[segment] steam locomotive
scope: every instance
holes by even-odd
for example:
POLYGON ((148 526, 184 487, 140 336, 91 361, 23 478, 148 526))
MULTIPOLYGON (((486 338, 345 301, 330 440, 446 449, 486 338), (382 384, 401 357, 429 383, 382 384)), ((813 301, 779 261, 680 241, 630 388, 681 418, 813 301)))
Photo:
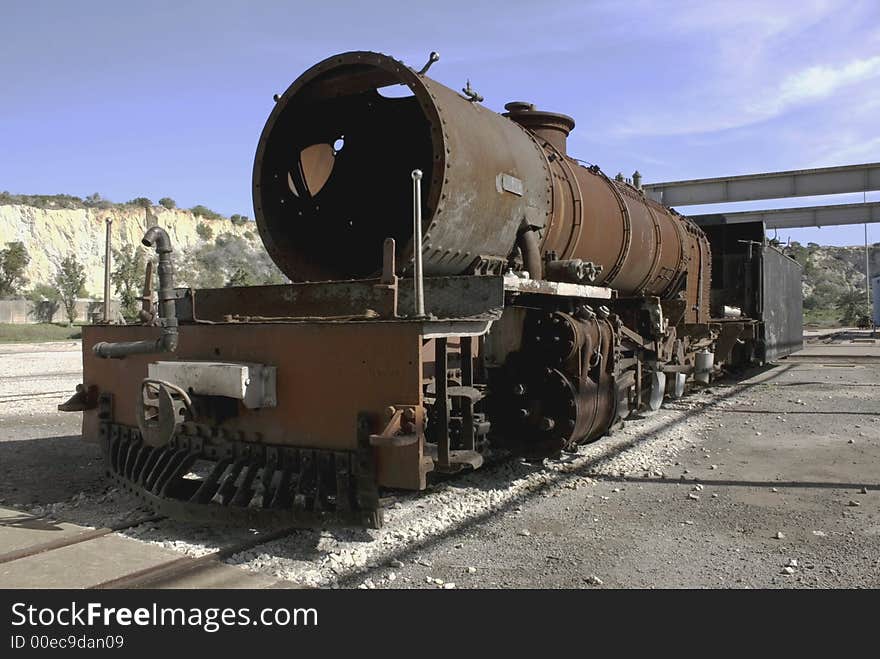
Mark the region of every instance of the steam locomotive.
POLYGON ((83 435, 103 444, 109 476, 159 511, 175 517, 253 524, 353 524, 377 527, 382 523, 381 489, 424 490, 433 476, 480 468, 490 447, 541 460, 598 439, 629 415, 650 413, 725 369, 779 358, 799 348, 800 272, 796 263, 766 244, 762 225, 697 224, 647 197, 638 182, 608 177, 597 166, 583 166, 565 152, 574 119, 521 102, 508 103, 502 116, 484 107, 470 84, 459 93, 427 77, 428 64, 419 72, 381 53, 351 52, 324 59, 297 78, 276 101, 258 143, 253 173, 254 215, 264 246, 291 284, 198 290, 174 286, 173 247, 161 227, 151 228, 143 242, 158 251, 158 302, 145 304, 141 325, 95 324, 83 330, 84 382, 63 409, 83 411, 83 435))

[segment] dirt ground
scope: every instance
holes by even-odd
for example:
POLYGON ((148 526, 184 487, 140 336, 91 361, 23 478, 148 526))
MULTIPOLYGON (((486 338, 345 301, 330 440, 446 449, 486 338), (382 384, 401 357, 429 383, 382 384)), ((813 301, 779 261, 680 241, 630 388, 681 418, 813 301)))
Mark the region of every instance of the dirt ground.
MULTIPOLYGON (((709 421, 701 443, 687 448, 660 478, 638 474, 596 476, 596 484, 586 487, 559 486, 523 500, 503 514, 489 516, 440 539, 412 548, 394 575, 409 578, 405 585, 430 588, 429 578, 462 587, 696 587, 880 587, 880 377, 880 364, 860 365, 793 363, 770 369, 740 387, 720 385, 713 387, 720 397, 660 430, 671 434, 682 424, 709 421)), ((382 583, 382 570, 366 574, 377 584, 382 583)))
MULTIPOLYGON (((439 485, 428 494, 404 496, 389 512, 388 528, 372 533, 308 531, 230 560, 244 568, 323 587, 410 588, 679 588, 757 588, 878 588, 880 579, 880 361, 853 364, 789 361, 751 373, 746 380, 715 383, 709 391, 671 402, 653 417, 629 422, 624 429, 565 460, 537 465, 508 463, 439 485)), ((78 440, 79 415, 53 411, 79 383, 77 343, 0 347, 0 504, 53 514, 96 526, 132 512, 138 503, 106 486, 98 447, 78 440)), ((167 522, 155 525, 141 538, 185 552, 223 542, 223 532, 167 522)))

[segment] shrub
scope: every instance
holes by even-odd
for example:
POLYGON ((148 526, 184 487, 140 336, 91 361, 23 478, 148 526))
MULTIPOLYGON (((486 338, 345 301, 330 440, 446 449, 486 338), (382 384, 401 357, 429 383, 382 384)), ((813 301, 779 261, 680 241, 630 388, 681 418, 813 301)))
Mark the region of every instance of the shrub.
POLYGON ((212 228, 203 222, 199 222, 196 227, 196 232, 199 237, 200 238, 205 241, 210 241, 213 237, 213 232, 212 228))
POLYGON ((186 251, 180 265, 181 285, 191 286, 197 288, 219 288, 228 286, 274 284, 287 282, 286 279, 274 264, 261 244, 248 242, 245 238, 229 233, 222 233, 211 243, 206 243, 186 251))
POLYGON ((32 290, 28 292, 27 297, 33 304, 34 308, 33 312, 38 322, 45 323, 51 323, 61 303, 59 291, 51 285, 45 284, 37 284, 32 290))
POLYGON ((255 284, 254 277, 250 271, 242 267, 238 267, 228 278, 224 285, 226 287, 232 287, 251 286, 255 284))
POLYGON ((144 197, 138 197, 127 202, 127 205, 131 205, 138 206, 144 208, 151 208, 153 205, 152 201, 148 198, 144 197))
POLYGON ((195 215, 203 217, 203 218, 212 220, 217 219, 222 219, 222 216, 214 211, 202 205, 196 205, 189 210, 195 215))
POLYGON ((74 196, 65 194, 49 195, 15 195, 8 192, 9 191, 0 192, 0 205, 15 204, 28 205, 34 207, 46 209, 80 209, 85 207, 85 203, 81 198, 74 196))
POLYGON ((104 199, 100 194, 96 192, 86 197, 83 201, 84 206, 89 208, 106 209, 111 208, 114 204, 108 200, 104 199))
POLYGON ((841 324, 846 325, 857 325, 862 317, 870 317, 871 309, 863 289, 861 290, 853 288, 841 295, 836 302, 836 308, 841 315, 840 320, 841 324))
POLYGON ((162 206, 167 209, 174 209, 176 206, 176 202, 172 198, 166 197, 162 197, 164 198, 159 199, 158 204, 162 206))
POLYGON ((238 226, 242 226, 246 224, 250 219, 246 216, 238 214, 234 214, 229 218, 233 225, 238 226))

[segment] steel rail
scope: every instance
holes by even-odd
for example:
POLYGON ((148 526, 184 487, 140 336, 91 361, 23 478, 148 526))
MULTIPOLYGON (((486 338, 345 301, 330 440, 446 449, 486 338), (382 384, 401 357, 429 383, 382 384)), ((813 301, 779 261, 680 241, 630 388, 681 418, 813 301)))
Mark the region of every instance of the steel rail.
POLYGON ((221 564, 223 560, 233 555, 271 541, 288 536, 301 527, 286 527, 255 536, 239 543, 233 544, 196 558, 184 556, 160 563, 89 587, 95 590, 144 588, 153 587, 158 583, 166 583, 205 569, 221 564))
POLYGON ((146 523, 163 519, 165 517, 155 515, 102 528, 82 532, 75 535, 50 541, 0 554, 0 564, 6 563, 33 556, 50 551, 85 542, 146 523))

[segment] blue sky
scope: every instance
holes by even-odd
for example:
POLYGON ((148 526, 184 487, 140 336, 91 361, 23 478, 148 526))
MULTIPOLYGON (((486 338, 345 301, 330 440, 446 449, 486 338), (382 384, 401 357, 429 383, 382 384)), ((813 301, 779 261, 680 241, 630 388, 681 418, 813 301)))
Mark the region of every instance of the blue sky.
MULTIPOLYGON (((442 53, 430 76, 456 89, 469 78, 490 108, 500 111, 508 100, 528 100, 545 109, 567 113, 578 121, 568 149, 573 156, 598 164, 608 173, 641 171, 646 182, 880 161, 880 2, 873 0, 770 2, 654 2, 635 0, 612 2, 460 2, 163 2, 61 2, 5 0, 0 13, 0 188, 19 193, 67 193, 83 196, 96 191, 117 202, 139 196, 175 198, 182 207, 202 203, 224 213, 252 215, 250 177, 256 141, 272 105, 272 93, 283 91, 303 70, 329 55, 348 50, 379 50, 420 68, 431 49, 442 53)), ((860 226, 784 231, 779 237, 830 244, 860 244, 864 235, 860 226)), ((768 208, 811 203, 802 199, 741 205, 768 208)), ((862 201, 860 194, 818 201, 823 204, 862 201)), ((880 241, 880 226, 869 227, 869 241, 880 241)))

